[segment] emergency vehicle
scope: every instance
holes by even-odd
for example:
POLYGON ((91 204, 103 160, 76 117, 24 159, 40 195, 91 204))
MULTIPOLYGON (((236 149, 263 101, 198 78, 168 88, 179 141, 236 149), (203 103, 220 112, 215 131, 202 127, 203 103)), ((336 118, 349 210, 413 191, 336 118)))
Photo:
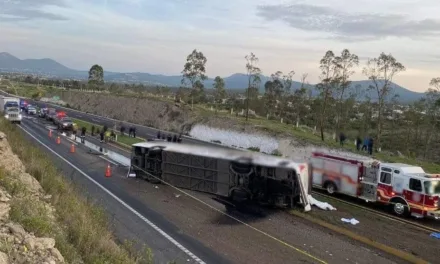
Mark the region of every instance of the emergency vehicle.
POLYGON ((313 187, 325 189, 329 194, 340 193, 359 198, 368 202, 376 202, 385 204, 389 206, 394 214, 401 216, 411 215, 418 218, 429 217, 429 218, 440 219, 440 174, 428 174, 421 167, 398 163, 382 163, 378 160, 361 157, 357 158, 338 156, 330 154, 316 152, 312 154, 310 165, 313 187))

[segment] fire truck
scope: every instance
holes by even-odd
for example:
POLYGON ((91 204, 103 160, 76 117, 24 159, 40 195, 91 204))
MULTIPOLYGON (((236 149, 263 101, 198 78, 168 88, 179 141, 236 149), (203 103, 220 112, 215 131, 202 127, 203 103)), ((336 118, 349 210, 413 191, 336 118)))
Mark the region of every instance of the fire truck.
POLYGON ((316 152, 312 154, 310 165, 310 170, 312 174, 312 185, 316 188, 325 189, 329 194, 340 193, 361 199, 370 202, 375 202, 385 204, 390 207, 391 211, 398 216, 406 216, 410 215, 419 218, 427 217, 428 218, 440 219, 440 174, 428 174, 421 167, 398 163, 381 163, 380 161, 361 156, 354 158, 334 155, 325 153, 316 152))

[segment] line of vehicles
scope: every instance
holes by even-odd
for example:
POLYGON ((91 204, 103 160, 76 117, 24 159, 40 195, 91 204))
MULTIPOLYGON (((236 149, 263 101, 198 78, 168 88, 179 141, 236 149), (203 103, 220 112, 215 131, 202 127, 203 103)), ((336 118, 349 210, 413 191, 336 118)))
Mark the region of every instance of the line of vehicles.
POLYGON ((38 116, 52 122, 60 130, 69 131, 73 130, 74 125, 72 119, 68 117, 64 111, 58 111, 54 108, 50 108, 44 107, 39 109, 35 106, 28 103, 25 99, 21 99, 16 97, 4 96, 0 96, 0 108, 3 113, 4 117, 14 123, 20 124, 23 117, 22 113, 24 112, 28 115, 33 115, 38 116))

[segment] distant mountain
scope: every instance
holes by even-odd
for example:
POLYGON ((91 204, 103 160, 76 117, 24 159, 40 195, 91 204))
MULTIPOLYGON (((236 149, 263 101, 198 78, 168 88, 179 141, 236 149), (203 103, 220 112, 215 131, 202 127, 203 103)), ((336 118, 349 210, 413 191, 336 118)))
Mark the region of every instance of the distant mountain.
MULTIPOLYGON (((17 72, 42 75, 51 78, 64 78, 87 79, 88 75, 88 71, 82 71, 71 69, 49 58, 39 59, 27 59, 21 60, 14 56, 6 52, 0 52, 0 72, 17 72)), ((140 83, 154 85, 180 86, 182 77, 178 76, 157 75, 146 73, 137 72, 127 73, 110 72, 106 71, 104 75, 107 82, 140 83)), ((377 96, 374 91, 369 91, 368 88, 371 82, 366 79, 361 81, 353 81, 351 87, 346 91, 346 96, 355 91, 358 95, 358 100, 363 100, 367 94, 374 100, 377 96)), ((248 78, 245 74, 237 73, 224 78, 225 86, 229 89, 233 89, 238 90, 247 88, 248 83, 248 78)), ((399 100, 405 103, 415 101, 423 97, 424 93, 413 92, 396 84, 392 84, 393 92, 399 95, 399 100)), ((292 91, 301 88, 301 82, 294 81, 292 85, 292 91)), ((214 82, 213 78, 209 78, 205 83, 205 87, 212 88, 214 82)), ((312 95, 319 94, 314 85, 307 85, 305 88, 312 89, 312 95)), ((264 91, 264 83, 270 78, 266 76, 262 76, 262 84, 259 90, 264 91)))

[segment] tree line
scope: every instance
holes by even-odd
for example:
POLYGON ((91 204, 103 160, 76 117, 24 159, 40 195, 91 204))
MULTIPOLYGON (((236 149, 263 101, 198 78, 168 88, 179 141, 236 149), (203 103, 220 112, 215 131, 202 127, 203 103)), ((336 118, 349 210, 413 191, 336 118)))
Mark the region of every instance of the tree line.
POLYGON ((244 57, 244 68, 248 77, 248 85, 241 96, 226 90, 224 79, 216 75, 213 86, 205 88, 207 59, 201 51, 194 49, 187 57, 183 65, 181 87, 150 86, 139 84, 130 84, 104 83, 104 69, 99 65, 94 65, 90 68, 87 82, 72 80, 40 80, 27 76, 25 82, 33 83, 38 82, 43 85, 64 85, 72 89, 93 89, 119 93, 130 90, 140 94, 147 90, 163 94, 174 92, 177 101, 190 102, 192 107, 196 104, 212 104, 216 110, 235 110, 237 114, 240 109, 244 110, 243 116, 246 120, 258 116, 295 125, 304 125, 318 130, 322 141, 326 140, 325 132, 335 135, 341 132, 348 133, 351 138, 358 136, 374 136, 376 149, 384 148, 403 151, 408 155, 427 157, 439 140, 437 134, 440 103, 440 77, 432 79, 425 97, 418 101, 404 107, 404 114, 396 113, 395 109, 403 109, 398 97, 393 93, 392 81, 398 74, 406 70, 405 66, 390 54, 381 53, 378 57, 369 59, 362 68, 362 74, 371 81, 367 90, 351 87, 351 78, 359 66, 359 57, 346 49, 337 54, 330 50, 326 52, 319 62, 319 83, 313 87, 319 93, 312 97, 312 88, 307 81, 308 73, 301 74, 301 86, 297 89, 292 89, 293 79, 296 73, 293 69, 286 73, 278 70, 270 75, 270 79, 262 83, 262 71, 258 65, 260 59, 252 52, 244 57), (369 95, 372 90, 375 95, 374 101, 369 95), (362 101, 358 101, 358 97, 364 97, 362 101))

